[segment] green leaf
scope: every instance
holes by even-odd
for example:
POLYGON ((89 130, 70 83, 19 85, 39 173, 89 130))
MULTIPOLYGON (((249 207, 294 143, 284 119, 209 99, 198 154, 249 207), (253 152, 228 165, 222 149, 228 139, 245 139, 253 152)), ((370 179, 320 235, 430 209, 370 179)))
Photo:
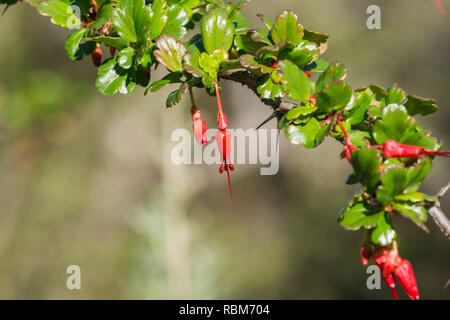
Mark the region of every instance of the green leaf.
POLYGON ((160 35, 166 25, 168 21, 168 17, 167 13, 168 11, 167 4, 165 0, 154 0, 151 7, 150 20, 150 39, 157 39, 160 35))
POLYGON ((180 88, 170 93, 166 101, 166 107, 169 108, 179 103, 184 94, 188 91, 189 85, 186 83, 185 83, 181 85, 180 88))
POLYGON ((251 53, 249 54, 255 55, 258 50, 265 46, 265 44, 261 42, 255 42, 252 38, 252 36, 253 32, 248 31, 250 32, 248 32, 244 34, 236 34, 234 39, 234 43, 238 52, 242 55, 246 53, 251 53))
POLYGON ((145 0, 120 0, 113 14, 113 21, 114 27, 118 34, 128 41, 133 43, 138 42, 145 43, 149 32, 150 18, 150 8, 145 5, 145 0))
POLYGON ((302 69, 309 64, 314 60, 318 58, 320 54, 317 45, 311 42, 304 40, 302 40, 292 51, 288 51, 288 53, 284 55, 280 55, 280 60, 285 58, 291 61, 300 68, 302 69))
POLYGON ((200 66, 199 62, 200 58, 199 54, 192 53, 188 53, 184 55, 184 62, 183 66, 186 71, 194 76, 202 79, 202 82, 206 88, 211 88, 215 85, 215 80, 208 75, 200 66))
POLYGON ((101 93, 105 95, 110 96, 114 94, 118 91, 123 94, 126 94, 130 92, 134 89, 136 82, 135 77, 135 73, 133 69, 126 70, 120 67, 117 62, 117 58, 110 58, 102 63, 102 65, 98 69, 98 77, 96 81, 96 86, 101 93))
POLYGON ((375 189, 381 178, 381 174, 379 168, 381 164, 381 158, 378 150, 372 149, 360 149, 352 152, 352 162, 353 168, 358 179, 363 185, 367 187, 369 193, 373 193, 375 189))
POLYGON ((227 51, 232 47, 235 27, 231 20, 228 18, 228 14, 226 10, 222 8, 215 8, 210 10, 207 15, 203 17, 202 22, 201 28, 202 32, 202 38, 204 47, 207 53, 212 54, 215 50, 220 49, 227 51))
POLYGON ((316 111, 317 109, 317 107, 313 106, 298 106, 300 107, 295 107, 290 110, 289 111, 286 115, 286 119, 290 121, 293 120, 297 119, 300 116, 304 115, 308 115, 316 111))
POLYGON ((381 120, 375 123, 372 129, 372 133, 375 140, 378 144, 383 144, 387 140, 391 139, 400 143, 404 143, 410 135, 414 133, 415 129, 415 123, 413 119, 408 115, 406 109, 401 105, 396 104, 392 104, 387 106, 383 109, 382 118, 381 120))
POLYGON ((330 82, 335 81, 342 81, 346 78, 347 74, 347 70, 346 70, 345 66, 342 65, 336 62, 329 65, 325 72, 322 73, 319 77, 316 83, 316 92, 318 92, 324 90, 330 82))
POLYGON ((283 97, 285 94, 285 92, 282 84, 276 83, 272 79, 271 75, 268 75, 264 77, 258 82, 257 91, 261 99, 269 99, 273 100, 274 99, 283 97))
POLYGON ((412 166, 408 171, 406 192, 410 192, 417 191, 425 178, 428 174, 432 167, 432 161, 427 157, 423 157, 417 161, 417 163, 412 166))
POLYGON ((316 100, 317 106, 322 112, 328 113, 333 110, 339 110, 345 108, 350 101, 352 97, 352 89, 342 81, 334 81, 329 83, 324 89, 316 94, 316 100))
POLYGON ((427 99, 412 95, 408 95, 408 99, 406 103, 405 102, 405 107, 409 115, 414 115, 419 114, 424 116, 435 112, 438 108, 436 104, 436 101, 432 99, 427 99))
POLYGON ((384 211, 374 211, 374 209, 361 203, 358 203, 350 207, 346 206, 341 211, 338 218, 339 223, 347 230, 359 230, 362 226, 362 228, 369 229, 377 226, 382 219, 384 215, 384 211))
POLYGON ((396 201, 410 202, 415 203, 419 203, 427 201, 428 202, 434 202, 438 200, 436 196, 432 195, 428 195, 420 192, 409 192, 411 193, 406 193, 398 195, 395 198, 396 201))
POLYGON ((360 93, 356 93, 355 96, 356 96, 355 101, 353 108, 346 113, 346 122, 350 123, 352 125, 358 124, 362 122, 365 118, 365 115, 368 108, 371 102, 371 98, 366 92, 362 92, 360 93))
POLYGON ((391 244, 392 242, 396 237, 396 231, 393 229, 390 216, 388 213, 384 213, 384 214, 382 218, 375 229, 372 230, 370 237, 372 242, 377 245, 382 246, 387 246, 391 244))
POLYGON ((155 92, 161 89, 168 84, 178 83, 182 83, 181 77, 183 76, 183 72, 171 72, 161 79, 154 82, 146 89, 145 93, 146 95, 149 89, 151 92, 155 92))
POLYGON ((349 133, 348 134, 350 139, 353 145, 358 148, 362 148, 366 146, 367 146, 366 138, 367 139, 371 138, 370 137, 370 135, 368 132, 362 131, 353 131, 349 133))
POLYGON ((177 42, 173 36, 169 35, 163 35, 155 42, 158 49, 153 52, 156 59, 168 69, 173 72, 183 71, 183 64, 182 66, 183 59, 184 54, 185 56, 186 50, 184 44, 181 42, 177 42))
POLYGON ((319 46, 323 46, 327 41, 329 37, 329 35, 324 33, 322 33, 309 29, 305 28, 304 30, 304 34, 303 39, 317 44, 319 46))
POLYGON ((312 118, 304 125, 290 125, 286 127, 284 131, 287 139, 293 144, 302 145, 307 148, 313 148, 319 145, 324 139, 329 128, 325 126, 323 128, 316 118, 312 118))
POLYGON ((284 80, 284 87, 290 98, 294 100, 306 103, 309 100, 311 92, 311 83, 305 73, 301 70, 293 63, 287 60, 284 60, 279 62, 278 66, 282 72, 282 76, 284 80))
POLYGON ((51 22, 55 24, 66 28, 68 27, 75 28, 81 24, 80 17, 76 13, 73 6, 78 6, 83 13, 88 2, 84 1, 66 0, 49 0, 47 1, 43 1, 38 4, 37 8, 40 14, 46 16, 51 16, 51 22))
POLYGON ((282 41, 286 40, 290 42, 296 47, 303 38, 303 26, 298 23, 298 16, 291 11, 285 11, 279 14, 273 27, 270 33, 275 45, 282 41))
POLYGON ((315 72, 325 72, 330 65, 331 64, 327 61, 321 59, 317 59, 314 63, 315 63, 315 67, 308 71, 315 72))
POLYGON ((406 94, 402 89, 398 88, 397 84, 395 84, 387 88, 387 95, 385 98, 385 103, 386 105, 393 104, 397 104, 401 105, 405 103, 407 98, 406 94))
POLYGON ((426 210, 424 206, 420 205, 403 203, 392 203, 392 209, 400 214, 406 218, 410 220, 422 229, 427 232, 429 232, 424 224, 427 220, 428 215, 426 210))
POLYGON ((180 40, 185 36, 187 31, 184 26, 189 22, 189 18, 186 10, 182 7, 176 4, 170 6, 167 12, 168 19, 161 33, 161 34, 165 34, 172 35, 176 40, 180 40))
MULTIPOLYGON (((99 1, 97 1, 97 4, 100 8, 97 14, 96 13, 95 21, 94 21, 89 25, 89 29, 90 28, 97 30, 103 27, 103 25, 107 23, 108 21, 112 19, 112 17, 114 9, 113 4, 112 2, 104 3, 103 4, 99 1)), ((91 1, 85 0, 89 3, 91 1)))
POLYGON ((119 37, 97 36, 99 37, 96 37, 90 38, 87 40, 98 42, 100 42, 119 49, 125 48, 128 46, 129 42, 123 38, 119 37))
POLYGON ((408 170, 403 167, 386 167, 383 176, 381 180, 382 184, 377 191, 377 198, 378 202, 384 205, 388 205, 393 199, 396 196, 404 191, 407 185, 408 174, 408 170))
POLYGON ((118 55, 118 59, 117 59, 119 66, 123 68, 124 69, 129 69, 133 65, 133 61, 134 53, 135 53, 134 48, 130 47, 128 47, 119 51, 118 55))
POLYGON ((83 55, 82 45, 82 41, 87 31, 87 29, 80 29, 80 30, 74 33, 67 38, 65 45, 65 49, 69 58, 72 60, 78 60, 82 59, 83 55))

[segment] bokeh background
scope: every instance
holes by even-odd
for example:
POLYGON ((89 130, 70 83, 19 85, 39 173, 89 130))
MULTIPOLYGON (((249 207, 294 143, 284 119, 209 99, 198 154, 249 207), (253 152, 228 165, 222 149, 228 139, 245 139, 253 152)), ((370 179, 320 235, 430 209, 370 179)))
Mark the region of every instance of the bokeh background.
MULTIPOLYGON (((95 88, 96 71, 88 57, 77 63, 66 58, 64 42, 69 32, 52 24, 28 5, 21 3, 9 8, 0 22, 0 299, 105 299, 112 298, 125 299, 391 299, 389 290, 382 283, 382 290, 367 290, 367 275, 359 260, 359 246, 363 232, 347 232, 336 223, 338 211, 356 189, 343 183, 350 169, 346 161, 339 161, 340 146, 330 139, 313 151, 289 144, 281 137, 279 175, 259 176, 259 166, 238 166, 232 177, 234 196, 230 201, 224 176, 217 173, 217 166, 173 166, 170 160, 171 133, 174 128, 191 128, 188 100, 167 111, 164 102, 170 88, 145 97, 141 87, 129 96, 103 97, 95 88), (81 266, 82 290, 66 289, 66 267, 73 264, 81 266)), ((443 1, 449 12, 441 16, 433 1, 419 0, 371 1, 355 0, 254 0, 243 10, 254 23, 260 23, 254 14, 261 13, 273 18, 281 9, 291 9, 298 13, 304 25, 331 34, 327 59, 340 61, 349 68, 349 82, 355 88, 372 82, 386 86, 395 82, 409 92, 437 99, 440 111, 417 121, 444 141, 444 149, 450 149, 449 109, 450 105, 450 1, 443 1), (368 4, 379 4, 382 10, 382 30, 370 31, 365 26, 368 4)), ((397 217, 401 255, 412 261, 419 283, 421 297, 425 299, 450 299, 450 287, 444 288, 450 277, 450 243, 429 220, 430 236, 403 219, 397 217)), ((223 101, 234 128, 253 128, 270 114, 270 109, 239 84, 224 83, 223 101)), ((423 187, 422 191, 433 194, 450 180, 448 159, 438 158, 423 187)), ((199 90, 195 95, 208 123, 215 123, 215 100, 199 90)), ((442 201, 444 210, 450 213, 449 196, 442 201)), ((164 73, 160 67, 153 75, 153 81, 164 73)))

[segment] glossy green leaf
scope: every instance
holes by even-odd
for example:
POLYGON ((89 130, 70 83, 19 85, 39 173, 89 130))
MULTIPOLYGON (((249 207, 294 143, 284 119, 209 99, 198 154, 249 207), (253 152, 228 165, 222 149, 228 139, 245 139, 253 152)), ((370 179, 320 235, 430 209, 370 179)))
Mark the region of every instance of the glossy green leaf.
POLYGON ((411 221, 428 233, 428 230, 424 224, 427 220, 428 215, 427 211, 424 206, 420 205, 403 203, 392 203, 392 209, 411 221))
POLYGON ((166 107, 169 108, 179 103, 184 94, 188 91, 189 85, 186 83, 184 83, 180 88, 170 93, 166 101, 166 107))
POLYGON ((168 21, 168 14, 167 16, 168 8, 166 0, 154 0, 151 7, 150 20, 150 39, 157 39, 161 34, 168 21))
POLYGON ((119 51, 117 60, 120 67, 121 67, 124 69, 130 69, 133 64, 133 59, 135 51, 134 48, 130 47, 128 47, 119 51))
POLYGON ((336 62, 329 65, 325 72, 322 73, 319 77, 316 83, 316 92, 319 92, 325 89, 330 82, 337 81, 341 81, 345 79, 347 75, 347 69, 343 65, 336 62))
POLYGON ((352 89, 342 81, 334 81, 329 83, 324 89, 316 94, 316 100, 317 106, 322 112, 328 113, 333 110, 339 110, 345 108, 350 101, 352 96, 352 89))
POLYGON ((306 103, 309 99, 311 94, 311 83, 306 74, 293 63, 287 60, 283 60, 278 63, 278 66, 282 73, 284 87, 290 98, 294 100, 306 103))
POLYGON ((51 17, 51 22, 57 25, 67 28, 67 27, 74 28, 80 26, 81 22, 79 15, 78 17, 74 6, 79 6, 77 7, 81 9, 79 13, 84 13, 86 9, 86 5, 89 5, 89 2, 80 0, 79 1, 71 0, 49 0, 47 1, 42 1, 38 4, 37 8, 40 14, 42 15, 51 17))
POLYGON ((68 56, 71 60, 78 60, 82 59, 83 55, 82 42, 87 31, 87 29, 80 29, 80 30, 74 33, 68 37, 65 44, 65 48, 68 56))
POLYGON ((381 180, 381 185, 377 191, 377 201, 384 205, 388 205, 393 199, 397 195, 403 192, 407 186, 408 174, 408 170, 401 166, 397 167, 386 167, 384 171, 383 176, 381 180))
POLYGON ((365 118, 366 112, 371 102, 371 98, 367 93, 363 92, 361 93, 356 93, 355 103, 352 109, 347 112, 346 115, 346 122, 350 123, 352 125, 358 124, 362 122, 365 118))
POLYGON ((300 68, 302 69, 313 61, 319 57, 319 49, 316 44, 305 40, 302 40, 294 49, 290 51, 285 55, 280 55, 280 60, 285 58, 291 61, 300 68))
POLYGON ((166 76, 161 79, 154 82, 146 89, 145 93, 146 95, 148 91, 155 92, 161 89, 168 84, 178 83, 182 83, 181 77, 182 79, 183 73, 181 72, 173 72, 166 75, 166 76))
POLYGON ((299 116, 308 115, 316 111, 317 109, 317 107, 313 106, 298 106, 300 107, 295 107, 290 110, 289 111, 286 115, 286 119, 290 121, 290 120, 294 120, 298 118, 299 116))
POLYGON ((387 95, 385 98, 385 103, 386 105, 393 104, 397 104, 401 105, 405 103, 407 99, 406 93, 402 90, 403 89, 398 88, 397 84, 395 84, 386 89, 387 95))
POLYGON ((379 168, 381 164, 381 157, 378 151, 374 149, 360 149, 352 152, 352 162, 353 168, 358 179, 363 185, 367 187, 369 193, 373 193, 375 189, 381 178, 381 174, 379 168))
POLYGON ((382 118, 381 120, 375 123, 372 129, 373 136, 375 140, 379 145, 390 139, 402 143, 404 143, 409 136, 415 132, 414 120, 408 115, 403 105, 392 104, 387 106, 383 109, 382 118))
POLYGON ((102 64, 98 69, 98 77, 96 81, 96 86, 101 93, 105 95, 110 96, 118 92, 125 94, 131 92, 134 88, 136 84, 135 75, 134 70, 130 69, 126 70, 120 67, 117 62, 117 58, 110 58, 102 63, 102 64))
POLYGON ((169 35, 163 35, 155 42, 158 49, 153 52, 156 59, 168 69, 173 72, 183 71, 183 64, 182 66, 183 59, 184 54, 185 56, 186 51, 185 47, 183 43, 176 40, 173 36, 169 35))
POLYGON ((227 51, 230 49, 233 43, 235 29, 234 25, 230 19, 228 19, 228 14, 226 10, 222 8, 216 8, 209 11, 207 15, 203 17, 201 26, 202 32, 202 38, 204 47, 208 54, 212 54, 215 50, 220 49, 227 51))
POLYGON ((358 230, 361 228, 369 229, 375 227, 382 220, 384 215, 384 211, 375 211, 372 208, 361 203, 358 203, 354 205, 349 207, 344 207, 339 214, 338 221, 345 229, 350 230, 358 230))
POLYGON ((121 49, 127 47, 129 43, 128 41, 121 37, 97 36, 99 37, 96 37, 90 38, 87 40, 103 43, 110 46, 121 49))
POLYGON ((191 53, 187 53, 184 57, 184 61, 183 66, 186 71, 191 74, 195 77, 201 78, 203 83, 205 87, 210 88, 214 87, 215 80, 208 75, 200 66, 199 62, 200 58, 200 54, 191 53))
POLYGON ((408 170, 407 183, 406 192, 410 192, 417 191, 425 178, 428 174, 432 167, 432 162, 427 156, 418 160, 416 164, 415 164, 410 168, 408 170))
POLYGON ((405 103, 405 107, 408 112, 409 115, 414 115, 419 114, 424 116, 435 112, 438 108, 436 104, 436 101, 432 99, 427 99, 412 95, 408 95, 407 102, 405 103))
POLYGON ((393 229, 390 215, 387 213, 385 213, 375 229, 373 229, 370 235, 370 238, 373 243, 380 246, 387 246, 391 244, 394 239, 395 241, 396 235, 396 231, 393 229))
POLYGON ((328 130, 326 126, 322 127, 316 118, 312 118, 304 125, 292 125, 285 127, 285 130, 284 130, 286 138, 293 144, 302 145, 307 148, 314 148, 320 144, 324 139, 328 130))
POLYGON ((126 40, 133 43, 136 42, 145 42, 150 29, 150 8, 145 5, 145 0, 120 0, 113 14, 113 22, 115 30, 126 40))
POLYGON ((270 33, 275 45, 282 41, 286 40, 290 42, 296 47, 303 38, 303 26, 298 23, 298 16, 291 11, 285 11, 279 14, 273 27, 270 33))
POLYGON ((176 40, 180 40, 185 36, 187 31, 185 25, 189 22, 189 18, 187 13, 185 9, 181 6, 174 4, 168 8, 167 13, 167 22, 164 27, 160 34, 172 35, 176 40))
POLYGON ((261 99, 271 99, 271 100, 285 96, 286 94, 283 88, 283 84, 275 83, 270 75, 267 75, 259 81, 257 88, 257 91, 261 99))

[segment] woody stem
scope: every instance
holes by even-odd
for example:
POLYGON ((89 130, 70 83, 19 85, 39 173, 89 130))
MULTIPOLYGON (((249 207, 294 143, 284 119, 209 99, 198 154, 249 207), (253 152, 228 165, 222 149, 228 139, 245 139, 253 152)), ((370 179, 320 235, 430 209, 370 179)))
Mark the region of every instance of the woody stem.
POLYGON ((194 97, 192 87, 190 86, 188 87, 189 91, 189 94, 191 102, 191 111, 197 109, 197 108, 194 97))

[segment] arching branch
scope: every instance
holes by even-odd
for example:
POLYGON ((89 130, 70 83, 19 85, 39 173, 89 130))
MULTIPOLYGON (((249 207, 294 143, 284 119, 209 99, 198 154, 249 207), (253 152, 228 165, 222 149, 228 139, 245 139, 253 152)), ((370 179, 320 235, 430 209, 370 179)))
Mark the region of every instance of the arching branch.
POLYGON ((450 221, 443 212, 440 206, 440 204, 439 199, 444 196, 450 187, 450 181, 448 184, 439 191, 437 195, 438 199, 437 200, 432 207, 428 209, 429 214, 431 215, 437 225, 447 238, 450 240, 450 221))

